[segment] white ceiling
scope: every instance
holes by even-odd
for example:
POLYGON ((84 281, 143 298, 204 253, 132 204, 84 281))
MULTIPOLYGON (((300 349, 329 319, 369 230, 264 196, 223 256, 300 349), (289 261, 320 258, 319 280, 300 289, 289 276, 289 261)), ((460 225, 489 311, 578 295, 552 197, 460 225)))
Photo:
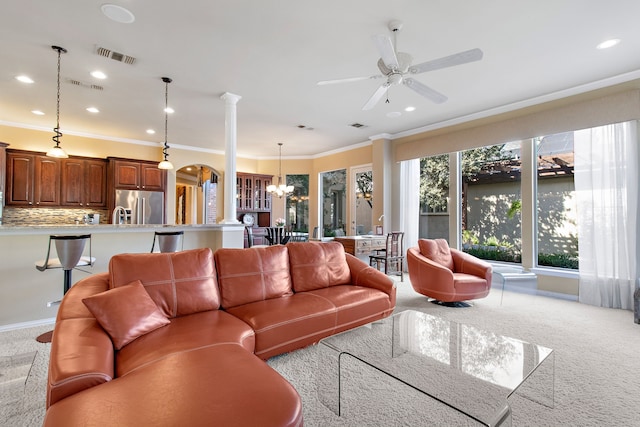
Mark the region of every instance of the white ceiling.
POLYGON ((238 154, 253 157, 277 157, 277 142, 283 142, 283 157, 310 156, 366 141, 378 134, 403 135, 415 129, 427 129, 640 78, 640 0, 482 0, 326 0, 319 3, 301 0, 191 0, 182 2, 162 0, 115 0, 111 3, 126 7, 136 16, 133 24, 121 24, 104 17, 99 7, 108 0, 5 0, 0 18, 0 124, 12 124, 50 130, 55 124, 56 78, 56 53, 50 45, 59 45, 69 50, 62 57, 61 129, 66 133, 103 136, 158 143, 164 140, 164 76, 171 77, 169 104, 177 111, 169 117, 169 144, 174 147, 195 147, 224 151, 224 91, 242 96, 238 106, 238 154), (360 109, 380 83, 380 79, 317 87, 316 81, 379 74, 376 65, 379 56, 370 37, 388 32, 387 23, 394 18, 405 22, 398 36, 398 50, 410 53, 416 64, 477 47, 484 51, 484 60, 418 75, 414 78, 448 96, 445 104, 435 104, 403 86, 393 86, 389 92, 389 104, 382 102, 369 112, 360 109), (99 46, 137 58, 132 66, 96 55, 99 46), (609 50, 594 49, 601 41, 616 37, 623 41, 609 50), (67 79, 103 86, 103 91, 69 84, 67 79), (105 72, 109 79, 97 81, 88 74, 97 68, 105 72), (29 75, 36 83, 27 86, 13 79, 20 74, 29 75), (87 106, 100 108, 99 115, 85 112, 87 106), (387 118, 388 112, 402 112, 401 117, 387 118), (30 113, 34 108, 46 112, 42 117, 30 113), (150 137, 144 131, 152 127, 158 132, 150 137), (403 112, 406 106, 415 106, 415 112, 403 112), (359 129, 349 126, 353 122, 366 125, 359 129), (299 129, 300 124, 314 129, 299 129))

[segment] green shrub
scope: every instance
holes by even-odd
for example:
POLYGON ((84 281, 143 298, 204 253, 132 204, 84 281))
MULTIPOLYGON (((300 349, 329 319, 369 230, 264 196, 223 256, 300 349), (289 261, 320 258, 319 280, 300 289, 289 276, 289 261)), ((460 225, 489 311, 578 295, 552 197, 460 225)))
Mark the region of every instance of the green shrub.
POLYGON ((463 250, 467 253, 481 259, 493 261, 501 261, 506 262, 521 263, 521 254, 512 250, 490 250, 479 248, 476 249, 470 248, 463 250))
POLYGON ((484 242, 483 245, 486 246, 499 246, 500 244, 500 243, 497 237, 493 236, 489 236, 484 242))
POLYGON ((463 243, 468 244, 475 245, 479 244, 479 239, 477 236, 473 231, 469 230, 463 230, 462 233, 462 239, 463 243))
POLYGON ((548 266, 552 267, 572 269, 577 270, 579 269, 579 260, 576 255, 562 254, 550 254, 538 253, 538 265, 543 266, 548 266))

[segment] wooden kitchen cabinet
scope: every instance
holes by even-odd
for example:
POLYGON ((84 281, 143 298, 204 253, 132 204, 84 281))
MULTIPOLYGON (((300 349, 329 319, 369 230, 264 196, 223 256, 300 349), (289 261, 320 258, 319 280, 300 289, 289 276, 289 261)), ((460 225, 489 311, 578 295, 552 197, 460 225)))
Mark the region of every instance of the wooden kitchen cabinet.
POLYGON ((166 185, 167 174, 165 170, 158 169, 157 163, 122 159, 110 159, 113 173, 113 184, 115 189, 143 190, 148 191, 165 191, 166 185))
MULTIPOLYGON (((6 181, 6 148, 9 144, 0 141, 0 191, 2 194, 2 200, 1 204, 3 205, 6 198, 6 185, 5 187, 6 181)), ((1 214, 0 217, 1 220, 1 214)))
POLYGON ((75 158, 62 159, 61 184, 61 205, 71 207, 106 208, 107 204, 107 164, 106 160, 97 159, 75 158))
POLYGON ((7 190, 6 204, 16 206, 27 206, 48 207, 60 205, 60 179, 61 163, 59 159, 47 157, 43 154, 38 154, 17 150, 7 150, 7 180, 6 184, 7 190))

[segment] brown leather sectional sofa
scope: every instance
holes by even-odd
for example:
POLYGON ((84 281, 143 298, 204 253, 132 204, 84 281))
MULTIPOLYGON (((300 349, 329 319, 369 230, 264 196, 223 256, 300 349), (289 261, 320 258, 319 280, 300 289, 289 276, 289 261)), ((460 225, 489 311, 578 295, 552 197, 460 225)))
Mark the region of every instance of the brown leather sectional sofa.
POLYGON ((310 345, 327 336, 389 316, 395 307, 395 285, 388 277, 345 252, 340 243, 294 242, 284 246, 244 249, 220 249, 213 255, 210 249, 198 249, 169 254, 121 254, 110 259, 109 272, 95 274, 76 283, 65 296, 59 308, 52 344, 48 376, 46 426, 128 425, 179 426, 219 425, 224 426, 299 426, 303 424, 300 396, 291 385, 262 360, 310 345))

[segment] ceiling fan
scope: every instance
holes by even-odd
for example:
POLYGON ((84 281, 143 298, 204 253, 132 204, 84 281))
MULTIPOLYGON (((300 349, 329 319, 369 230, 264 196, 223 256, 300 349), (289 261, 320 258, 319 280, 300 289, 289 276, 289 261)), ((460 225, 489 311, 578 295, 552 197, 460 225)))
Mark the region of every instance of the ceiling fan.
POLYGON ((382 74, 372 76, 320 81, 316 84, 322 85, 351 82, 363 80, 384 78, 385 80, 377 89, 361 109, 369 110, 374 107, 392 85, 403 85, 432 101, 439 104, 445 102, 448 98, 444 95, 416 80, 408 76, 481 60, 483 56, 482 50, 476 48, 418 64, 412 65, 413 57, 407 53, 396 51, 396 36, 404 24, 400 21, 394 20, 388 23, 388 27, 394 36, 393 42, 388 35, 380 34, 373 36, 373 41, 381 56, 377 63, 378 68, 382 74))

